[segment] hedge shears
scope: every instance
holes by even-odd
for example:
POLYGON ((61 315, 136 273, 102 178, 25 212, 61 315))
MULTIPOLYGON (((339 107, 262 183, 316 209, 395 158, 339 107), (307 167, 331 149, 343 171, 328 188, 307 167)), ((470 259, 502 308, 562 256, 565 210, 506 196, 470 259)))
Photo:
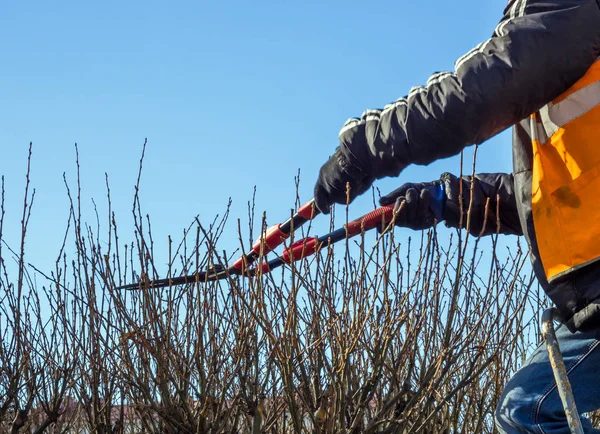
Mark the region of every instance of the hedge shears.
POLYGON ((216 266, 206 270, 183 276, 154 280, 141 279, 136 283, 121 286, 116 289, 131 290, 138 290, 218 280, 237 275, 251 277, 261 273, 268 273, 277 267, 297 261, 312 255, 318 251, 322 246, 330 244, 358 235, 363 232, 387 224, 394 218, 394 205, 383 206, 361 217, 346 224, 341 228, 319 237, 309 237, 298 240, 283 250, 282 254, 276 258, 259 264, 255 264, 258 258, 274 250, 288 239, 294 231, 320 214, 312 199, 298 209, 294 215, 284 222, 270 227, 254 242, 250 251, 243 255, 228 267, 216 266))

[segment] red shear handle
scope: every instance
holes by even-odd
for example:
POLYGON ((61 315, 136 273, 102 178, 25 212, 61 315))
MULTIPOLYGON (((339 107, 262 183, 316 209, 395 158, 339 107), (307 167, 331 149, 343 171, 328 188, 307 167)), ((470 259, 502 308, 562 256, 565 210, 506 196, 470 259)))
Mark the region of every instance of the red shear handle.
POLYGON ((282 260, 286 263, 290 264, 291 262, 296 261, 309 256, 313 254, 317 251, 319 246, 319 241, 317 236, 313 238, 306 238, 293 243, 290 247, 285 250, 282 255, 282 260))
MULTIPOLYGON (((260 255, 262 248, 262 253, 265 254, 272 251, 284 242, 290 235, 283 232, 280 228, 280 223, 267 229, 264 235, 253 243, 252 250, 256 255, 260 255)), ((245 257, 241 257, 233 263, 232 267, 241 271, 244 266, 245 257)))
POLYGON ((264 236, 262 236, 253 244, 252 249, 256 254, 260 254, 262 249, 262 253, 265 254, 273 250, 284 242, 290 235, 283 232, 280 228, 281 224, 277 224, 267 229, 264 236))
POLYGON ((349 223, 345 226, 348 236, 354 236, 359 234, 363 230, 370 230, 382 224, 382 222, 388 222, 392 219, 394 212, 394 205, 389 205, 378 208, 360 218, 349 223))
POLYGON ((319 213, 319 212, 314 205, 314 199, 313 199, 308 202, 300 207, 297 212, 297 214, 307 220, 311 220, 316 217, 319 213))
MULTIPOLYGON (((286 239, 290 237, 290 233, 284 232, 281 228, 281 223, 268 228, 264 236, 260 238, 253 244, 252 249, 256 254, 260 254, 262 249, 262 253, 265 254, 273 250, 283 243, 286 239)), ((318 213, 314 207, 314 199, 301 206, 296 213, 303 218, 309 220, 313 219, 318 213)))

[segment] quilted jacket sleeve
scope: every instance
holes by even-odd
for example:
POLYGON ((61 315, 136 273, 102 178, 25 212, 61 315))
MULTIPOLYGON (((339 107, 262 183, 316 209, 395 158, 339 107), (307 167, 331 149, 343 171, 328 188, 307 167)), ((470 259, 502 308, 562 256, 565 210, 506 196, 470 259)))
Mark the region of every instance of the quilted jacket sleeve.
POLYGON ((348 158, 357 158, 369 168, 374 177, 396 176, 408 164, 426 165, 435 160, 455 155, 467 146, 481 143, 536 111, 568 88, 583 75, 600 54, 600 0, 514 0, 506 9, 491 38, 476 47, 455 62, 455 71, 432 74, 425 86, 413 88, 406 97, 386 106, 383 110, 368 110, 361 117, 348 120, 340 132, 340 147, 348 158))

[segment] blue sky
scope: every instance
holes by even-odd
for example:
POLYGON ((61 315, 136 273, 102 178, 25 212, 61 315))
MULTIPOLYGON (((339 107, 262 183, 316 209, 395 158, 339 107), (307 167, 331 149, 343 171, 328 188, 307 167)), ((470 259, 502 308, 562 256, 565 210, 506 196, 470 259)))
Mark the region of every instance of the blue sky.
MULTIPOLYGON (((207 224, 232 200, 231 243, 236 247, 235 218, 247 228, 246 203, 257 186, 257 212, 266 211, 270 224, 285 219, 294 205, 294 175, 301 170, 300 200, 310 200, 318 169, 337 146, 337 133, 347 118, 360 115, 364 109, 380 107, 407 94, 411 86, 423 84, 431 73, 453 69, 454 60, 491 35, 506 2, 465 0, 454 2, 431 0, 418 2, 290 1, 158 2, 154 1, 56 2, 4 2, 0 8, 0 142, 2 153, 0 172, 5 178, 7 218, 4 238, 17 247, 28 143, 33 142, 32 181, 36 194, 28 241, 28 260, 42 267, 50 266, 60 245, 68 213, 63 171, 74 186, 75 173, 74 142, 79 144, 85 220, 95 222, 90 199, 96 200, 101 217, 105 215, 105 172, 110 180, 114 209, 125 239, 130 239, 131 203, 143 138, 148 140, 142 183, 142 206, 151 215, 156 242, 165 241, 168 234, 178 236, 197 214, 207 224)), ((480 147, 478 169, 485 172, 511 170, 510 134, 505 132, 480 147)), ((379 180, 376 185, 383 194, 408 181, 436 180, 443 171, 459 172, 458 158, 452 158, 424 167, 410 167, 397 179, 379 180)), ((372 208, 366 195, 351 205, 350 216, 359 216, 372 208)), ((469 156, 465 169, 471 171, 469 156)))

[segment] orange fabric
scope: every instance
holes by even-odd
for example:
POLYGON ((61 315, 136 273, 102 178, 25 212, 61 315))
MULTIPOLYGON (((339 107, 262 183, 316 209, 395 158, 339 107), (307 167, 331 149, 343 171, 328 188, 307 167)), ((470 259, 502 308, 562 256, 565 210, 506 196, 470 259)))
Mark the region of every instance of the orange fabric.
MULTIPOLYGON (((597 106, 564 125, 544 143, 533 140, 532 210, 537 242, 542 263, 549 281, 561 274, 600 258, 600 105, 597 106)), ((588 85, 600 80, 600 62, 596 62, 583 78, 557 99, 563 101, 566 94, 570 95, 588 85)), ((540 115, 532 115, 532 128, 541 128, 540 115)))

